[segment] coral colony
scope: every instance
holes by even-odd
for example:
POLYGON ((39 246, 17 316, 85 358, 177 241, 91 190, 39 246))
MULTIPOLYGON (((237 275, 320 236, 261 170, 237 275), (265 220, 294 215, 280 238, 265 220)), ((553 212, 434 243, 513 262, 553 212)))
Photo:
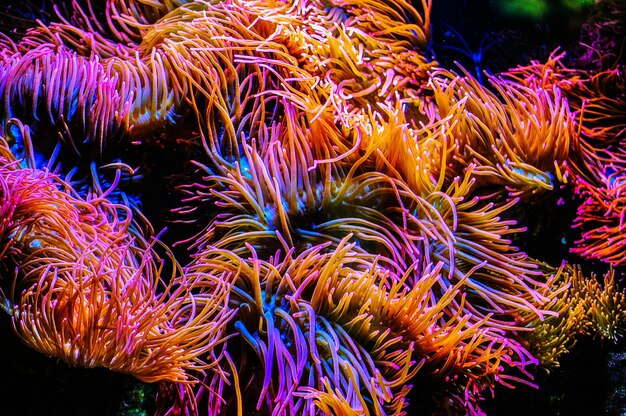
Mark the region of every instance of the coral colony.
POLYGON ((60 6, 27 29, 7 33, 0 42, 0 235, 2 307, 11 317, 15 334, 30 347, 75 366, 110 368, 159 385, 156 409, 158 414, 401 415, 408 410, 415 377, 428 378, 439 387, 435 399, 455 414, 483 414, 479 403, 498 385, 532 384, 537 368, 553 369, 581 333, 615 340, 624 329, 626 298, 616 285, 615 269, 626 265, 626 78, 607 45, 608 22, 587 25, 589 48, 575 60, 556 50, 549 58, 480 79, 462 69, 443 68, 428 56, 431 2, 412 4, 404 0, 214 0, 76 0, 60 6), (512 240, 526 231, 514 219, 515 207, 561 187, 571 187, 581 200, 574 223, 580 237, 570 249, 577 257, 606 263, 607 274, 599 281, 574 264, 548 264, 517 249, 512 240), (156 167, 148 162, 150 150, 171 148, 171 159, 156 167), (158 170, 165 170, 158 198, 144 198, 158 170), (162 234, 153 225, 164 214, 170 229, 162 234), (166 214, 149 206, 157 199, 169 205, 166 214))

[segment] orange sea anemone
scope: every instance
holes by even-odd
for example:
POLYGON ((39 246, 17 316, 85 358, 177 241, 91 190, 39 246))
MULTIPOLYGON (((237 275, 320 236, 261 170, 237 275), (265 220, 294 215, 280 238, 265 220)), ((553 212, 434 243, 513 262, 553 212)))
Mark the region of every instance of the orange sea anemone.
POLYGON ((453 317, 443 311, 459 296, 467 276, 436 299, 432 297, 434 288, 443 277, 441 266, 429 266, 421 272, 422 279, 413 286, 406 284, 412 271, 400 276, 379 262, 380 256, 357 251, 350 234, 336 244, 330 242, 312 246, 298 254, 287 247, 265 260, 260 259, 250 244, 238 252, 242 257, 229 251, 207 247, 196 255, 188 270, 190 276, 219 272, 232 283, 231 304, 238 309, 230 331, 246 341, 244 346, 229 339, 227 346, 233 368, 231 386, 215 382, 215 377, 204 382, 214 387, 201 393, 213 413, 237 408, 239 413, 256 410, 280 414, 284 412, 302 414, 332 413, 351 414, 403 414, 412 378, 424 364, 442 380, 449 375, 457 375, 457 382, 464 385, 468 396, 478 395, 497 381, 517 380, 504 369, 510 365, 522 369, 532 360, 521 345, 506 337, 502 331, 489 327, 488 318, 473 324, 460 307, 453 317), (228 399, 221 405, 212 391, 223 392, 228 399))
POLYGON ((606 90, 608 85, 624 91, 618 70, 583 79, 579 72, 562 68, 559 55, 491 77, 485 86, 466 72, 443 69, 424 55, 429 39, 431 2, 331 0, 327 1, 188 0, 77 0, 56 15, 60 22, 34 27, 19 40, 0 40, 0 127, 8 142, 0 144, 0 256, 4 273, 0 305, 11 314, 16 332, 31 347, 77 366, 100 366, 131 374, 146 382, 161 381, 158 412, 165 414, 405 414, 412 384, 425 375, 461 413, 480 414, 479 399, 498 384, 530 383, 529 365, 553 366, 569 345, 568 337, 595 327, 608 338, 615 338, 624 322, 624 295, 616 290, 610 273, 603 288, 593 280, 584 284, 577 268, 552 269, 517 249, 511 240, 524 231, 510 216, 514 204, 572 179, 585 200, 577 214, 585 238, 575 250, 584 256, 623 266, 624 197, 623 98, 606 90), (190 263, 181 268, 166 247, 140 230, 152 229, 132 203, 113 204, 122 171, 136 172, 121 161, 101 166, 109 148, 127 142, 171 145, 180 139, 195 143, 186 160, 201 178, 180 187, 185 199, 173 213, 173 220, 197 222, 198 235, 176 236, 189 252, 190 263), (69 149, 74 160, 90 160, 92 182, 79 197, 72 185, 83 183, 84 164, 69 173, 65 183, 53 174, 61 148, 69 149), (98 173, 109 168, 116 171, 111 187, 98 180, 98 173))
POLYGON ((490 86, 495 92, 482 85, 467 73, 461 76, 446 70, 437 70, 431 79, 434 106, 426 111, 430 120, 445 120, 447 135, 454 141, 448 146, 454 149, 448 158, 452 171, 459 175, 468 163, 476 164, 475 174, 482 185, 496 184, 506 187, 512 197, 528 195, 543 189, 553 189, 553 178, 564 182, 565 166, 570 150, 574 144, 574 126, 567 102, 558 88, 547 89, 527 87, 510 81, 505 77, 489 77, 490 86))
POLYGON ((13 281, 3 281, 7 303, 4 307, 11 312, 15 331, 26 344, 45 354, 61 358, 70 365, 91 367, 100 366, 134 375, 145 381, 190 381, 190 370, 203 371, 214 366, 207 358, 222 341, 221 334, 231 312, 226 309, 228 291, 225 283, 216 286, 217 292, 195 296, 192 292, 193 283, 180 274, 176 267, 169 279, 165 276, 163 261, 157 257, 152 245, 131 229, 132 215, 128 208, 110 204, 104 198, 85 201, 73 195, 68 186, 49 173, 31 169, 22 169, 16 163, 3 159, 0 168, 2 265, 13 281))
POLYGON ((577 211, 577 217, 573 227, 582 229, 582 238, 576 242, 576 246, 570 250, 588 258, 599 260, 618 266, 626 264, 626 179, 623 172, 616 171, 606 178, 606 187, 597 187, 581 182, 577 188, 583 200, 577 211))
POLYGON ((626 169, 626 154, 624 150, 626 125, 623 121, 626 117, 624 95, 626 88, 626 80, 620 68, 606 70, 590 75, 584 71, 568 69, 562 63, 563 55, 554 55, 544 64, 534 62, 530 65, 510 71, 508 75, 517 82, 533 87, 556 88, 560 89, 568 100, 568 104, 572 109, 578 139, 576 150, 568 158, 568 171, 571 175, 577 192, 583 200, 579 208, 574 226, 582 230, 583 234, 572 251, 585 257, 604 261, 616 265, 623 264, 625 242, 623 238, 624 221, 623 196, 624 173, 626 169))

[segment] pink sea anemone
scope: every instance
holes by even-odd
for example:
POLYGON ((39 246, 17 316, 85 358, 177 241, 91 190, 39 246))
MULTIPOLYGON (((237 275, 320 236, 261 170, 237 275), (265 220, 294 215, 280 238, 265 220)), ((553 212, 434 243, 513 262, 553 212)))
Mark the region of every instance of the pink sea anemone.
POLYGON ((132 214, 127 208, 109 203, 104 198, 85 201, 72 194, 66 185, 53 175, 37 170, 20 168, 16 163, 3 159, 0 168, 1 227, 0 235, 4 274, 12 277, 3 281, 5 307, 12 314, 15 331, 26 344, 45 354, 57 357, 74 366, 96 367, 100 366, 131 374, 145 381, 190 381, 190 371, 203 371, 215 365, 206 359, 222 341, 223 328, 232 313, 225 308, 228 297, 226 284, 216 286, 216 292, 197 296, 192 293, 193 282, 181 275, 175 266, 171 277, 166 276, 162 260, 155 254, 154 243, 149 244, 131 228, 132 214))

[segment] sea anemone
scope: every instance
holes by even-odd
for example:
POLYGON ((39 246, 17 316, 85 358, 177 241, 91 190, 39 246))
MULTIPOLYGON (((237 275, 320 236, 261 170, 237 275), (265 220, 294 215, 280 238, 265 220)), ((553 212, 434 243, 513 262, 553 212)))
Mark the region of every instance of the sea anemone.
MULTIPOLYGON (((399 276, 379 261, 380 256, 356 251, 349 234, 337 244, 326 243, 313 246, 297 256, 293 248, 284 254, 278 252, 267 260, 260 260, 252 246, 247 244, 244 258, 223 249, 207 248, 197 254, 188 269, 190 275, 201 276, 216 270, 228 274, 232 287, 230 302, 237 310, 230 331, 247 341, 243 347, 229 339, 227 349, 237 370, 231 374, 237 379, 225 391, 228 405, 252 413, 252 407, 263 412, 308 414, 346 412, 350 414, 403 414, 411 379, 424 363, 441 378, 451 374, 464 376, 468 395, 478 394, 497 380, 504 382, 510 378, 503 371, 502 363, 513 365, 516 358, 521 370, 530 358, 523 348, 513 340, 507 339, 501 331, 489 327, 488 319, 471 325, 471 315, 463 316, 461 307, 451 318, 444 312, 459 294, 467 276, 436 299, 432 299, 434 288, 443 277, 441 266, 429 266, 421 271, 422 279, 413 286, 407 285, 410 273, 399 276)), ((210 408, 217 412, 215 396, 205 390, 210 408)))
POLYGON ((468 74, 461 75, 445 70, 439 70, 430 78, 434 105, 425 107, 430 120, 446 120, 447 136, 455 139, 449 146, 455 150, 448 158, 452 171, 459 175, 467 164, 473 163, 477 166, 475 173, 482 186, 496 184, 507 188, 511 197, 524 197, 542 190, 553 190, 553 177, 564 182, 565 165, 571 148, 575 145, 574 134, 574 124, 565 98, 559 88, 531 88, 507 80, 506 76, 489 76, 488 80, 496 93, 492 92, 468 74))
POLYGON ((626 179, 623 172, 616 172, 606 178, 606 187, 595 187, 582 182, 578 185, 577 189, 583 199, 582 203, 577 210, 577 216, 574 226, 582 229, 582 238, 576 241, 576 246, 570 250, 587 258, 596 259, 618 266, 626 264, 626 239, 624 235, 626 216, 626 179))
POLYGON ((593 335, 605 340, 617 340, 624 330, 626 315, 626 300, 624 292, 620 291, 615 281, 615 273, 612 269, 605 274, 601 283, 593 274, 589 277, 585 277, 580 267, 572 266, 565 263, 558 269, 543 266, 548 284, 541 292, 551 300, 544 305, 545 309, 555 313, 541 320, 536 317, 529 318, 525 323, 534 330, 521 334, 522 341, 539 361, 542 369, 548 371, 559 366, 561 356, 572 349, 580 335, 593 335))
MULTIPOLYGON (((570 266, 555 270, 517 249, 512 239, 525 231, 512 217, 515 204, 572 181, 585 200, 577 214, 585 238, 575 250, 584 256, 622 266, 624 245, 623 172, 622 78, 618 69, 587 77, 561 66, 560 55, 479 81, 464 70, 456 73, 428 59, 430 0, 413 6, 405 1, 107 0, 103 5, 87 0, 57 11, 57 23, 37 25, 18 40, 2 39, 0 57, 1 127, 8 141, 0 146, 0 255, 5 276, 0 300, 24 343, 76 366, 101 366, 134 375, 146 382, 160 381, 158 413, 405 414, 413 384, 426 377, 460 413, 480 414, 479 400, 497 385, 531 384, 530 365, 554 366, 570 345, 567 338, 595 328, 607 338, 615 339, 623 324, 624 297, 608 274, 603 288, 570 266), (194 141, 184 163, 195 166, 194 179, 179 187, 184 199, 171 215, 175 222, 196 221, 196 236, 174 234, 190 261, 180 267, 122 185, 149 164, 135 168, 133 156, 115 159, 110 150, 173 146, 194 141)), ((158 185, 171 193, 172 183, 158 185)))
POLYGON ((583 200, 578 209, 577 216, 574 226, 583 230, 583 237, 577 241, 572 251, 585 257, 604 261, 614 265, 623 264, 625 242, 623 238, 624 216, 622 191, 626 166, 626 156, 624 149, 626 126, 623 121, 626 115, 624 97, 626 89, 625 79, 619 69, 605 70, 591 75, 580 70, 566 68, 562 62, 563 55, 554 54, 546 64, 534 62, 530 65, 512 70, 507 74, 516 82, 532 87, 557 88, 563 92, 572 110, 572 119, 576 121, 577 143, 576 151, 569 156, 567 170, 573 180, 576 191, 583 200))
POLYGON ((0 168, 2 228, 1 232, 3 268, 13 276, 5 307, 12 315, 15 331, 26 344, 45 354, 61 358, 72 366, 103 367, 131 374, 145 381, 190 381, 189 370, 202 371, 213 366, 213 362, 205 362, 206 357, 222 340, 222 331, 231 313, 225 308, 228 291, 224 284, 216 285, 217 291, 197 296, 192 293, 193 283, 180 274, 167 278, 164 272, 164 266, 154 251, 154 243, 149 244, 135 232, 131 232, 132 215, 126 207, 110 204, 104 198, 85 201, 73 195, 70 188, 53 175, 37 170, 20 168, 16 163, 4 159, 0 168))

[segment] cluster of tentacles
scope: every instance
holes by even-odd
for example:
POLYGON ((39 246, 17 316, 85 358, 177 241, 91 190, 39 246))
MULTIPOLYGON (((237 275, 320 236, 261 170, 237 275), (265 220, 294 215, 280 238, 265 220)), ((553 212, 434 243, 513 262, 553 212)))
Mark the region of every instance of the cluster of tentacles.
POLYGON ((585 72, 565 68, 559 57, 488 78, 485 86, 466 72, 455 73, 426 58, 430 3, 422 2, 417 9, 405 1, 173 1, 109 0, 103 5, 77 0, 57 10, 56 22, 31 28, 18 39, 5 38, 0 46, 1 143, 0 174, 0 235, 3 307, 11 314, 16 332, 31 347, 77 366, 101 366, 134 375, 147 382, 161 381, 159 414, 405 414, 415 377, 429 377, 441 386, 441 401, 463 413, 480 414, 480 398, 497 384, 532 383, 531 365, 555 366, 576 334, 592 332, 613 340, 623 329, 626 301, 609 273, 602 284, 585 280, 573 265, 554 268, 519 251, 510 240, 523 231, 510 216, 515 204, 570 183, 585 197, 577 222, 585 231, 574 252, 620 266, 626 259, 624 173, 624 77, 620 69, 585 72), (187 155, 161 192, 181 198, 171 215, 173 226, 192 231, 176 235, 177 246, 189 249, 189 259, 182 266, 158 240, 142 210, 142 167, 130 168, 143 148, 183 146, 187 155))

